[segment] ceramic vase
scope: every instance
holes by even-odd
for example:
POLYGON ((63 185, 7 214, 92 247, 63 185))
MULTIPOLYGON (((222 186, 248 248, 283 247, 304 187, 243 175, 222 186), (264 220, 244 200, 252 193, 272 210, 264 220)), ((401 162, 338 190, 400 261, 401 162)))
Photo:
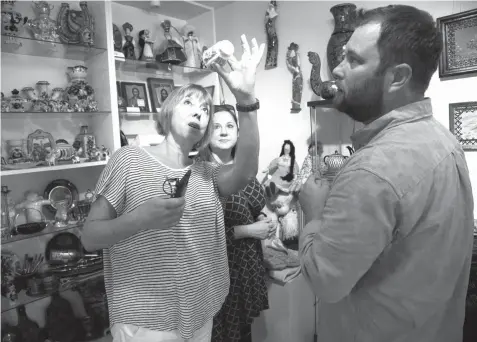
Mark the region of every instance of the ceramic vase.
POLYGON ((356 18, 356 5, 348 3, 334 5, 330 10, 334 18, 335 26, 327 46, 327 61, 331 72, 339 65, 344 58, 344 48, 354 31, 356 18))
POLYGON ((78 65, 73 67, 68 67, 68 73, 71 79, 71 83, 65 90, 65 96, 70 106, 74 112, 98 112, 97 104, 94 98, 95 93, 94 90, 86 81, 87 72, 88 68, 82 65, 78 65))

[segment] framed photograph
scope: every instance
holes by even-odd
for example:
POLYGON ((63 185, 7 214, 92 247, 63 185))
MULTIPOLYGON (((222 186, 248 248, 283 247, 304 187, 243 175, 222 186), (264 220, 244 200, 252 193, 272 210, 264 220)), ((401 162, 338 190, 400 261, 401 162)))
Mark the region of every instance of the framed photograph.
POLYGON ((444 46, 439 62, 439 77, 443 78, 452 76, 468 74, 477 72, 477 9, 463 12, 439 18, 437 18, 437 25, 442 35, 444 46))
POLYGON ((151 103, 155 112, 159 112, 162 105, 165 100, 174 89, 174 84, 172 79, 152 78, 148 78, 147 81, 152 100, 151 103))
POLYGON ((450 119, 449 126, 450 130, 457 138, 465 151, 477 151, 477 102, 463 102, 461 103, 453 103, 449 104, 449 113, 450 119))
POLYGON ((121 91, 123 99, 125 100, 127 109, 130 111, 130 108, 139 108, 139 112, 150 112, 148 103, 148 99, 147 88, 145 83, 131 82, 121 82, 121 91))

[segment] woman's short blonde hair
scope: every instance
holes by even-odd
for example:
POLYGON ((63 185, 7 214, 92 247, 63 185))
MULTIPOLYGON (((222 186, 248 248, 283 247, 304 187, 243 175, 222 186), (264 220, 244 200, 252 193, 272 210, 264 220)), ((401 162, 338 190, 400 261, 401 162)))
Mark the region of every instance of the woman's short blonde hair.
POLYGON ((209 119, 207 127, 203 137, 194 147, 198 149, 208 144, 211 135, 213 123, 211 119, 214 108, 213 107, 212 97, 204 87, 194 84, 187 84, 174 90, 167 98, 162 105, 161 111, 157 117, 156 122, 158 133, 167 137, 170 133, 172 117, 174 110, 183 99, 187 97, 195 97, 198 101, 207 105, 209 114, 209 119))

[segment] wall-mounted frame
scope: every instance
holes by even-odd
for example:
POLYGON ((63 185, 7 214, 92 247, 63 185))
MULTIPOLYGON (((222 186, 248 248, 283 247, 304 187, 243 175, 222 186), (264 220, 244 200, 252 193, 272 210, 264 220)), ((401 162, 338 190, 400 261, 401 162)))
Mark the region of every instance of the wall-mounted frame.
POLYGON ((149 107, 148 100, 148 96, 146 83, 136 82, 127 82, 121 81, 120 85, 121 87, 121 92, 122 96, 126 103, 126 106, 128 110, 132 108, 139 108, 139 112, 145 113, 150 112, 149 107))
POLYGON ((473 73, 477 73, 477 9, 463 12, 443 17, 437 18, 437 25, 442 35, 444 46, 439 61, 439 77, 442 78, 459 75, 463 75, 473 73))
POLYGON ((161 108, 164 101, 174 89, 174 83, 172 79, 154 78, 148 78, 147 81, 152 100, 151 102, 154 112, 160 112, 160 108, 161 108))
POLYGON ((477 151, 477 102, 462 102, 460 103, 453 103, 449 104, 449 126, 450 130, 456 137, 465 151, 477 151))

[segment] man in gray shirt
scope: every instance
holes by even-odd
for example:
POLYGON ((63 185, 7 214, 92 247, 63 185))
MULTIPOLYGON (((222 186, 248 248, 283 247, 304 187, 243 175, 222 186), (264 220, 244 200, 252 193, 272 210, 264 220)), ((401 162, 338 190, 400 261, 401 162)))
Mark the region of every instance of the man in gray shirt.
POLYGON ((465 310, 465 301, 472 254, 473 232, 473 199, 468 170, 462 148, 451 133, 433 117, 431 101, 423 96, 437 67, 442 47, 441 37, 430 14, 410 6, 396 5, 359 13, 359 25, 347 45, 345 60, 333 71, 340 89, 334 101, 337 109, 365 125, 351 137, 356 151, 337 175, 332 185, 311 176, 300 191, 300 201, 307 223, 300 237, 300 251, 302 272, 320 301, 318 335, 321 342, 461 342, 465 310))

